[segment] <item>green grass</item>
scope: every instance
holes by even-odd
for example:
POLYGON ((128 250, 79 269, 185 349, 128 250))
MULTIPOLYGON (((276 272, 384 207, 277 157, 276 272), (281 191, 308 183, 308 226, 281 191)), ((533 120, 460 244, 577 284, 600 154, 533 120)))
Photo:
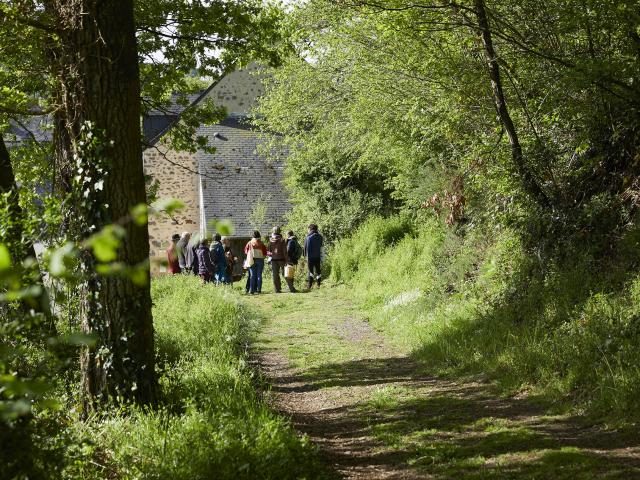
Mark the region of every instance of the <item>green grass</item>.
POLYGON ((346 338, 347 329, 342 326, 342 320, 336 323, 336 319, 347 319, 358 315, 356 306, 347 299, 343 298, 339 290, 325 286, 322 290, 312 289, 311 291, 294 294, 264 295, 247 299, 257 315, 266 320, 258 339, 257 346, 261 348, 274 349, 284 352, 292 367, 311 370, 323 367, 328 361, 338 363, 366 356, 370 353, 370 340, 366 338, 361 341, 346 338), (278 321, 270 321, 276 316, 278 321))
POLYGON ((524 247, 522 239, 509 230, 490 232, 472 230, 461 236, 434 221, 425 221, 419 229, 406 227, 406 235, 398 235, 403 220, 373 218, 350 238, 338 242, 332 253, 333 280, 345 284, 365 315, 397 345, 422 361, 430 373, 455 377, 480 374, 495 380, 507 394, 525 390, 560 406, 572 406, 615 421, 636 421, 640 409, 640 278, 633 266, 639 263, 638 232, 630 231, 604 253, 590 243, 556 247, 556 256, 545 258, 543 272, 540 259, 524 247))
POLYGON ((61 478, 190 479, 277 479, 318 478, 322 471, 315 458, 315 450, 304 437, 299 437, 283 418, 273 413, 258 397, 255 390, 258 379, 247 363, 247 345, 258 324, 250 318, 232 289, 202 286, 196 278, 179 276, 156 279, 152 285, 157 350, 160 361, 162 394, 161 407, 157 410, 130 408, 82 423, 69 424, 72 445, 61 478))
MULTIPOLYGON (((617 431, 600 430, 570 414, 549 415, 533 401, 498 397, 499 390, 491 385, 426 376, 427 362, 413 362, 406 356, 411 350, 385 345, 383 338, 369 328, 367 335, 358 335, 359 329, 367 328, 361 317, 361 309, 352 299, 354 291, 349 285, 327 285, 321 289, 301 294, 264 295, 246 300, 265 320, 256 344, 258 348, 284 356, 295 370, 287 374, 290 381, 307 393, 305 399, 294 397, 302 402, 312 401, 315 396, 321 400, 317 408, 333 412, 320 428, 338 435, 354 448, 353 439, 371 438, 372 462, 394 468, 398 465, 410 466, 429 478, 507 479, 518 478, 549 479, 636 478, 640 473, 637 460, 637 430, 617 431)), ((315 410, 301 422, 309 425, 315 421, 315 410)), ((375 310, 367 309, 367 314, 375 318, 375 310)), ((396 333, 387 331, 389 337, 396 333)))

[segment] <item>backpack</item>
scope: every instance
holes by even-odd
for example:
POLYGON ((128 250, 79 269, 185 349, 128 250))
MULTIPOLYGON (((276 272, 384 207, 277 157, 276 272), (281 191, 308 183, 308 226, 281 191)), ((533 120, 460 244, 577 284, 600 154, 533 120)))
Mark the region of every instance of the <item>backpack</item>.
POLYGON ((280 258, 284 258, 286 251, 286 241, 282 238, 280 238, 275 240, 271 240, 270 244, 270 248, 273 257, 280 258))
POLYGON ((297 259, 300 259, 302 257, 303 253, 303 249, 302 247, 296 239, 292 239, 292 240, 294 243, 294 248, 295 254, 297 259))

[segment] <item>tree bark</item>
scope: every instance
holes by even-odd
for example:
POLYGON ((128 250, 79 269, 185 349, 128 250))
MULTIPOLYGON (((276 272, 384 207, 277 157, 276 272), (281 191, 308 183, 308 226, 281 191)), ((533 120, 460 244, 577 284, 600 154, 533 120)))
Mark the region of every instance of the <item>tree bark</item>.
MULTIPOLYGON (((130 266, 144 265, 147 278, 149 249, 147 227, 124 221, 133 206, 145 203, 145 186, 143 174, 140 126, 140 84, 132 0, 48 0, 45 5, 62 29, 60 45, 54 50, 54 70, 59 82, 62 105, 55 122, 56 158, 64 177, 63 186, 69 189, 69 172, 75 179, 73 208, 77 216, 68 226, 72 235, 81 240, 108 224, 120 222, 126 231, 116 260, 130 266), (78 177, 82 190, 78 192, 78 177)), ((81 359, 83 404, 87 410, 95 408, 102 402, 109 400, 142 403, 154 403, 157 383, 155 371, 154 344, 149 285, 139 286, 126 275, 98 276, 95 271, 96 261, 88 254, 81 259, 85 275, 82 324, 85 332, 95 334, 99 340, 96 346, 84 350, 81 359)))
POLYGON ((484 0, 474 0, 474 5, 476 18, 482 39, 484 56, 488 67, 488 71, 491 83, 494 101, 497 113, 508 137, 511 148, 512 160, 525 190, 529 194, 543 207, 550 208, 551 204, 546 194, 526 164, 516 128, 510 115, 503 90, 498 59, 493 44, 492 36, 486 11, 484 0))

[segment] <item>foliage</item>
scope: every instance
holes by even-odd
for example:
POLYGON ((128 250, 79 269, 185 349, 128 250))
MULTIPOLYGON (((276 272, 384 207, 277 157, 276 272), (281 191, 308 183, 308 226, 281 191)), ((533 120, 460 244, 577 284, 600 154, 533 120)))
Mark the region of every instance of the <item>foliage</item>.
POLYGON ((290 152, 286 176, 294 204, 306 215, 321 219, 351 203, 336 235, 347 233, 346 225, 356 226, 371 213, 389 214, 399 209, 414 211, 436 194, 443 198, 465 198, 464 212, 458 211, 450 221, 490 222, 564 235, 607 221, 607 227, 624 224, 634 208, 640 98, 637 1, 550 2, 541 7, 537 2, 491 2, 486 5, 498 54, 505 97, 523 149, 525 165, 551 202, 542 208, 523 188, 524 180, 513 162, 508 136, 497 119, 473 1, 422 8, 409 2, 390 0, 347 4, 316 0, 295 8, 289 22, 290 39, 296 50, 275 73, 258 110, 265 132, 272 132, 271 141, 290 152))
MULTIPOLYGON (((93 437, 93 455, 110 470, 125 478, 210 478, 214 473, 217 478, 299 478, 312 475, 313 463, 310 446, 305 439, 299 439, 283 420, 270 412, 256 396, 254 389, 254 373, 247 364, 246 353, 247 343, 255 327, 232 293, 209 286, 203 289, 197 277, 164 277, 153 282, 154 314, 158 353, 162 371, 162 408, 156 412, 133 409, 128 416, 109 416, 78 428, 78 434, 93 437)), ((71 477, 102 478, 104 469, 84 461, 80 470, 68 472, 71 477)))
POLYGON ((568 400, 594 414, 637 421, 640 350, 638 346, 638 278, 635 269, 640 262, 637 250, 638 229, 631 229, 615 244, 605 259, 596 248, 566 248, 563 255, 544 263, 545 272, 540 272, 541 260, 529 252, 513 230, 467 234, 464 238, 447 230, 431 219, 412 236, 408 235, 394 243, 371 241, 385 235, 397 225, 397 219, 371 219, 350 239, 339 241, 333 253, 333 275, 336 280, 349 280, 356 298, 368 311, 374 324, 413 352, 432 373, 451 375, 481 373, 495 379, 509 392, 527 390, 554 400, 568 400))
POLYGON ((249 215, 248 216, 248 221, 250 225, 253 230, 259 230, 263 228, 269 224, 270 220, 268 217, 268 206, 269 196, 261 193, 259 200, 255 202, 249 215))
POLYGON ((357 236, 343 238, 335 243, 331 260, 333 278, 341 282, 350 281, 359 269, 361 265, 366 263, 369 259, 378 257, 381 251, 394 246, 398 242, 407 236, 411 236, 414 230, 414 226, 408 218, 396 216, 386 219, 379 217, 371 217, 357 229, 357 236))
MULTIPOLYGON (((255 386, 259 380, 246 360, 248 342, 257 325, 240 305, 233 292, 211 286, 203 287, 196 277, 175 276, 155 279, 152 284, 157 353, 161 375, 162 390, 159 408, 152 410, 131 406, 104 412, 84 422, 79 420, 74 409, 48 413, 40 408, 34 409, 35 419, 11 434, 2 448, 2 461, 25 474, 39 474, 39 478, 103 478, 107 475, 119 478, 289 478, 313 478, 318 467, 312 448, 306 438, 299 438, 284 419, 272 413, 256 395, 255 386), (18 455, 18 448, 29 446, 29 455, 18 455)), ((56 398, 65 398, 64 385, 52 385, 56 398)))
POLYGON ((286 181, 295 207, 289 219, 297 225, 313 219, 336 241, 331 257, 333 279, 349 283, 376 323, 400 341, 410 345, 437 373, 485 372, 514 389, 533 387, 558 398, 570 398, 594 411, 607 411, 630 418, 637 409, 637 363, 640 353, 635 345, 634 281, 637 259, 637 184, 640 136, 640 54, 638 1, 532 2, 483 1, 419 4, 398 0, 339 2, 312 0, 297 6, 288 19, 288 32, 294 51, 275 72, 257 112, 264 132, 274 148, 290 152, 286 181), (488 54, 487 35, 491 36, 495 55, 488 54), (531 183, 538 186, 543 195, 532 194, 531 183), (481 22, 484 10, 488 26, 481 22))
POLYGON ((196 3, 188 1, 156 0, 143 0, 135 3, 138 43, 140 59, 143 105, 145 111, 173 112, 183 109, 178 121, 165 138, 174 149, 192 151, 198 149, 209 150, 206 137, 195 137, 199 125, 217 123, 226 113, 212 102, 202 102, 196 107, 184 108, 190 105, 189 95, 202 93, 202 83, 193 81, 192 73, 196 70, 198 75, 209 79, 209 84, 226 72, 256 59, 263 59, 267 64, 277 65, 280 47, 279 29, 282 13, 275 3, 267 3, 260 0, 196 3))

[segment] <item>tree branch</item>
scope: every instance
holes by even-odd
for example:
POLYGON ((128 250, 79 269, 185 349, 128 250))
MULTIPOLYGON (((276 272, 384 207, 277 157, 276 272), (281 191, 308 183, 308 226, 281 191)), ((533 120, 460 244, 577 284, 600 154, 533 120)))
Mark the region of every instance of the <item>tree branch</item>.
POLYGON ((201 42, 210 44, 217 47, 221 44, 226 44, 243 45, 242 41, 220 38, 222 37, 205 37, 193 35, 188 35, 162 32, 149 27, 142 26, 138 26, 136 30, 146 32, 158 36, 174 40, 181 40, 201 42))
POLYGON ((41 145, 40 141, 38 140, 32 130, 29 129, 21 120, 14 116, 10 116, 11 120, 16 123, 27 133, 29 137, 31 137, 32 141, 38 145, 41 145))
POLYGON ((494 48, 490 29, 484 5, 484 0, 474 0, 475 13, 484 49, 484 53, 492 88, 496 110, 508 137, 512 152, 512 160, 518 172, 525 190, 543 207, 550 208, 551 204, 548 197, 535 178, 525 160, 517 131, 509 112, 503 90, 498 60, 494 48))
POLYGON ((6 12, 0 11, 0 20, 12 19, 20 24, 36 29, 44 31, 50 34, 60 34, 63 30, 48 24, 43 23, 38 20, 20 16, 14 15, 7 15, 6 12))
POLYGON ((224 179, 215 178, 206 174, 192 169, 176 162, 172 160, 168 157, 167 153, 162 151, 157 145, 151 145, 147 143, 143 142, 143 146, 148 148, 152 148, 157 151, 160 156, 166 161, 172 165, 199 176, 205 178, 212 180, 219 184, 223 183, 224 179))
POLYGON ((25 109, 17 108, 5 105, 0 105, 0 112, 8 115, 17 116, 41 116, 53 113, 57 110, 57 107, 51 106, 44 109, 25 109))

